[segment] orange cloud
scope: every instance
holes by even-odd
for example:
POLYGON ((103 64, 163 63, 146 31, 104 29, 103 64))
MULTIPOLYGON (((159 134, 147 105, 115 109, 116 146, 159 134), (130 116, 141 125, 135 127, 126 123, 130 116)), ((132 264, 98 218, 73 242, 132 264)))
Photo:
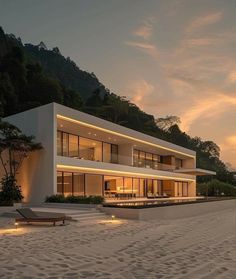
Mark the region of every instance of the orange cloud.
POLYGON ((139 50, 144 52, 150 56, 154 58, 156 58, 158 55, 158 51, 155 45, 147 43, 138 42, 132 41, 128 41, 124 43, 127 45, 133 47, 139 50))
POLYGON ((128 87, 126 91, 127 91, 126 95, 130 97, 132 102, 133 102, 142 109, 144 108, 145 99, 149 96, 154 92, 154 86, 146 81, 147 80, 140 80, 135 82, 128 87))
POLYGON ((218 92, 212 92, 211 96, 206 98, 202 97, 191 107, 188 108, 186 112, 181 115, 181 127, 184 131, 188 131, 193 123, 199 119, 203 119, 211 117, 215 117, 227 111, 230 107, 235 106, 236 106, 236 96, 229 96, 225 94, 218 92))
POLYGON ((230 72, 228 76, 227 81, 229 81, 231 83, 235 83, 236 81, 236 70, 234 70, 230 72))
POLYGON ((201 28, 218 22, 222 19, 223 15, 223 13, 221 12, 214 12, 216 13, 211 13, 206 15, 195 18, 188 27, 186 31, 188 32, 186 33, 191 33, 201 28))
POLYGON ((149 39, 151 36, 153 32, 153 28, 152 24, 148 23, 150 22, 145 21, 141 26, 137 28, 138 29, 134 31, 134 35, 142 38, 145 40, 149 39))

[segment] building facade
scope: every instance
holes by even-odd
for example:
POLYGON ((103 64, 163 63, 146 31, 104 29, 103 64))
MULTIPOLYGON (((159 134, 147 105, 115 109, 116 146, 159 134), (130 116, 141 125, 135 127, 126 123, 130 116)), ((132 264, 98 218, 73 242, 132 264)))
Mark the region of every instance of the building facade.
POLYGON ((196 152, 124 127, 64 106, 54 103, 50 103, 3 119, 20 128, 25 135, 34 135, 36 140, 43 145, 43 149, 31 154, 24 162, 18 176, 18 181, 21 186, 26 202, 43 202, 46 196, 57 194, 86 196, 93 195, 100 195, 106 198, 140 198, 151 197, 155 198, 163 196, 170 197, 196 197, 196 175, 214 175, 214 172, 203 170, 196 168, 196 152))

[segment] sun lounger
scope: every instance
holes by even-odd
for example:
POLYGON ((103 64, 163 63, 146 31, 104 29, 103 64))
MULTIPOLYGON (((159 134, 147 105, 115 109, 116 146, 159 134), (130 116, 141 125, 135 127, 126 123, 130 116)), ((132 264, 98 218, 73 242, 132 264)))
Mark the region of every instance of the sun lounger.
POLYGON ((58 222, 62 222, 64 225, 67 218, 64 214, 56 213, 48 213, 40 216, 40 215, 33 211, 29 208, 20 208, 15 210, 23 217, 21 218, 17 218, 16 217, 15 222, 20 223, 18 222, 33 223, 38 222, 42 223, 46 222, 49 223, 53 223, 54 227, 57 221, 58 222))

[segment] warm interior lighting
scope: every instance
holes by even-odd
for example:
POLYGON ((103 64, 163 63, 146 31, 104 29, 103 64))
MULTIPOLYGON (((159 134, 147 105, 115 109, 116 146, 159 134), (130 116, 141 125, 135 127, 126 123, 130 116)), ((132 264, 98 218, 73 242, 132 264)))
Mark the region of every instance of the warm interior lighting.
POLYGON ((161 178, 167 180, 173 180, 190 181, 195 182, 195 179, 186 178, 170 176, 156 175, 138 173, 121 171, 116 170, 102 169, 91 168, 75 166, 63 165, 58 164, 57 167, 59 169, 65 169, 83 171, 89 171, 96 172, 100 174, 106 172, 124 175, 131 176, 142 176, 143 178, 147 178, 149 177, 154 179, 155 178, 161 178))
MULTIPOLYGON (((197 157, 195 155, 191 155, 171 148, 165 147, 162 146, 157 144, 151 143, 150 142, 135 138, 135 137, 130 136, 122 134, 118 132, 113 131, 105 128, 100 127, 87 123, 77 120, 68 117, 62 116, 64 115, 57 114, 57 118, 60 119, 61 119, 75 123, 88 127, 113 134, 121 137, 126 138, 131 140, 149 145, 165 150, 173 152, 179 154, 189 157, 193 158, 197 157)), ((95 136, 97 135, 95 134, 94 134, 95 136)))
POLYGON ((19 223, 18 222, 15 222, 15 227, 17 230, 19 223))
POLYGON ((114 220, 115 219, 115 215, 111 215, 112 220, 114 220))

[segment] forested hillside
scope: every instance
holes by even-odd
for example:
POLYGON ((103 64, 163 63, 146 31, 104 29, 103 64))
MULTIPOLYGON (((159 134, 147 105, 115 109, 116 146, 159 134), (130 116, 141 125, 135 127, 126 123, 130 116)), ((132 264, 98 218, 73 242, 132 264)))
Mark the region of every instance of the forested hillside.
MULTIPOLYGON (((25 45, 13 35, 7 35, 0 27, 0 113, 2 117, 41 105, 52 102, 56 102, 91 114, 107 120, 180 145, 195 150, 198 156, 197 167, 216 170, 218 179, 235 185, 234 177, 227 169, 224 163, 219 159, 220 151, 218 146, 213 141, 203 141, 198 137, 193 138, 180 130, 178 124, 178 118, 174 117, 167 117, 163 119, 157 119, 141 110, 134 104, 125 98, 110 92, 104 85, 100 83, 96 76, 81 70, 71 59, 63 57, 57 47, 49 51, 42 42, 37 46, 30 44, 25 45)), ((206 181, 209 177, 200 179, 206 181)))

